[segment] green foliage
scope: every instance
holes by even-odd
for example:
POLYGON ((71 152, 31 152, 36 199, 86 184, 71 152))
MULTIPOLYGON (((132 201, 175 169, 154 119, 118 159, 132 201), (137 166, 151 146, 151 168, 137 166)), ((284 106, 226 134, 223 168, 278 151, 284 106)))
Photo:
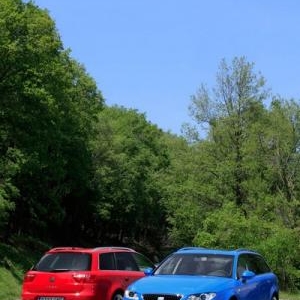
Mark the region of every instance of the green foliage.
POLYGON ((197 229, 200 225, 206 212, 203 210, 202 203, 208 208, 216 205, 207 192, 205 182, 207 178, 203 177, 202 169, 206 169, 204 165, 198 167, 202 153, 201 147, 195 146, 191 146, 182 138, 166 134, 164 139, 170 154, 170 164, 166 172, 160 180, 164 183, 162 185, 164 192, 164 197, 163 201, 168 211, 167 220, 169 224, 170 231, 169 238, 171 242, 174 246, 187 245, 191 242, 197 229))
MULTIPOLYGON (((19 1, 11 1, 1 0, 0 11, 1 21, 0 38, 0 59, 2 66, 0 73, 0 133, 0 147, 3 162, 8 169, 10 160, 9 153, 17 153, 22 160, 14 158, 16 171, 7 178, 1 186, 2 196, 15 210, 11 214, 7 228, 15 232, 30 232, 34 234, 50 233, 47 227, 51 224, 54 231, 66 222, 66 215, 70 214, 76 218, 85 202, 84 195, 90 191, 88 184, 91 177, 91 154, 89 143, 94 134, 93 128, 97 120, 97 115, 102 107, 103 100, 93 79, 88 76, 83 67, 69 57, 69 52, 64 50, 54 24, 46 11, 42 11, 30 2, 25 4, 19 1), (21 216, 15 219, 14 214, 21 216), (80 194, 82 198, 73 196, 80 194)), ((7 231, 6 236, 11 234, 7 231)))
POLYGON ((39 240, 31 238, 27 236, 28 237, 18 237, 17 239, 13 237, 10 238, 10 242, 15 246, 0 243, 0 299, 15 300, 20 298, 21 290, 21 286, 23 281, 24 273, 28 270, 37 262, 40 257, 49 246, 42 244, 39 240))
POLYGON ((253 246, 253 236, 256 236, 257 239, 261 238, 263 234, 260 229, 261 223, 255 215, 253 218, 246 218, 242 211, 232 202, 227 202, 224 207, 209 214, 203 223, 203 228, 198 231, 194 239, 195 245, 200 246, 218 248, 231 249, 251 247, 253 246))
MULTIPOLYGON (((264 78, 253 73, 254 65, 249 63, 243 58, 235 58, 230 66, 222 60, 217 77, 217 84, 212 93, 203 85, 192 99, 191 114, 199 125, 208 124, 208 133, 205 139, 194 140, 192 144, 186 145, 186 156, 179 149, 169 148, 176 158, 176 164, 186 171, 185 176, 181 178, 177 169, 170 170, 169 182, 188 177, 177 190, 172 186, 168 211, 168 219, 170 223, 170 236, 174 245, 193 244, 200 246, 223 248, 235 248, 246 247, 262 250, 279 276, 283 288, 299 289, 299 259, 296 253, 299 249, 299 193, 300 189, 299 158, 299 104, 295 101, 286 101, 275 96, 269 110, 262 104, 268 94, 264 86, 264 78), (196 197, 180 197, 179 190, 184 190, 192 186, 194 191, 185 195, 196 195, 196 197), (287 243, 280 239, 288 234, 291 240, 287 243), (194 163, 187 169, 190 156, 194 158, 194 163), (199 171, 197 175, 193 175, 195 170, 199 171), (280 261, 279 256, 285 260, 280 261), (195 152, 190 151, 197 148, 195 152)), ((190 133, 188 139, 192 138, 190 133)))
POLYGON ((19 196, 19 191, 17 187, 12 184, 12 179, 19 171, 23 162, 22 156, 19 150, 11 148, 9 148, 5 154, 0 159, 0 229, 6 224, 9 212, 13 211, 15 207, 13 201, 11 200, 18 196, 19 196))
POLYGON ((101 197, 96 204, 96 210, 98 214, 97 222, 100 222, 104 237, 108 227, 110 236, 115 236, 122 241, 151 242, 146 239, 156 236, 151 241, 159 247, 160 235, 164 234, 164 210, 161 203, 162 195, 159 176, 168 164, 168 159, 160 130, 146 121, 144 115, 140 114, 133 110, 115 107, 107 108, 101 112, 98 130, 99 134, 94 142, 94 163, 96 174, 94 181, 97 186, 101 197), (158 230, 162 231, 159 235, 158 230))
POLYGON ((286 228, 277 224, 272 227, 271 233, 265 240, 261 241, 257 247, 261 252, 265 254, 268 260, 274 271, 278 276, 283 289, 295 291, 299 290, 300 284, 300 263, 299 265, 300 257, 299 232, 296 231, 298 230, 286 228))
POLYGON ((282 289, 288 289, 295 290, 299 289, 299 281, 300 277, 299 268, 299 255, 300 251, 299 244, 299 232, 293 229, 285 228, 279 220, 272 222, 261 219, 256 214, 250 217, 246 217, 242 210, 231 203, 226 203, 223 208, 210 214, 203 223, 203 228, 197 232, 193 242, 196 246, 228 249, 247 248, 257 250, 264 255, 272 268, 279 278, 282 289))

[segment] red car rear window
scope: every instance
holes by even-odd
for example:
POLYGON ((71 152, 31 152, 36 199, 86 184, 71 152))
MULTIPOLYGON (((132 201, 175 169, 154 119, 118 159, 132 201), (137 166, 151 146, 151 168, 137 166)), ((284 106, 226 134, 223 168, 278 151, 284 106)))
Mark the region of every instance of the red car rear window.
POLYGON ((43 256, 33 269, 33 270, 40 271, 54 272, 67 271, 76 270, 81 271, 90 270, 91 266, 91 255, 87 253, 71 252, 60 252, 58 253, 49 253, 43 256))

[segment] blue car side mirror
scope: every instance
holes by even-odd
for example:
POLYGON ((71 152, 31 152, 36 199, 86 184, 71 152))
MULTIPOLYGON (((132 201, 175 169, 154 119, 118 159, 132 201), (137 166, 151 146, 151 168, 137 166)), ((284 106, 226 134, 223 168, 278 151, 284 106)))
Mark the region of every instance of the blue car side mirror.
POLYGON ((255 275, 255 273, 251 271, 247 270, 243 272, 242 275, 242 281, 244 282, 254 277, 255 275))
POLYGON ((144 274, 147 276, 151 276, 153 272, 153 268, 147 268, 144 270, 144 274))

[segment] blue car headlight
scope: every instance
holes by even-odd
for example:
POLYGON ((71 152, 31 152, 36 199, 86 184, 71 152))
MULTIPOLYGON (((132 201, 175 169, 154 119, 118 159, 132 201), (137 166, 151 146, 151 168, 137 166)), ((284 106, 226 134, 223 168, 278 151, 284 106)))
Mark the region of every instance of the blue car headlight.
POLYGON ((134 300, 138 300, 139 299, 138 294, 133 291, 129 290, 125 290, 124 294, 124 298, 125 297, 128 299, 134 300))
POLYGON ((216 297, 216 293, 202 293, 198 294, 191 295, 186 299, 189 300, 211 300, 215 298, 216 297))

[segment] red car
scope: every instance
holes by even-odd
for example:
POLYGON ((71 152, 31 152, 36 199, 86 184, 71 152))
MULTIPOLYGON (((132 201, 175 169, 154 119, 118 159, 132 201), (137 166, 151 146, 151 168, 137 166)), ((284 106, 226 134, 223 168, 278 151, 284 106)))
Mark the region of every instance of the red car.
POLYGON ((25 274, 22 289, 21 300, 28 300, 121 300, 124 292, 128 285, 134 281, 144 276, 144 269, 149 268, 154 268, 154 264, 147 258, 143 255, 129 248, 117 247, 102 247, 90 249, 86 248, 63 247, 49 250, 32 269, 25 274))

